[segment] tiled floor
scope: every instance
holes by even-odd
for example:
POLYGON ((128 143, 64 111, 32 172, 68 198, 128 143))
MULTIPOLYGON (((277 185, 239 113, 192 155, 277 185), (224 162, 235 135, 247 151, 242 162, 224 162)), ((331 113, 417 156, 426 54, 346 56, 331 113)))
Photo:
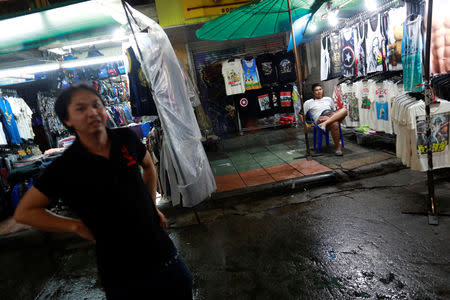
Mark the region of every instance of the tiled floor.
POLYGON ((308 175, 330 171, 330 169, 320 164, 316 161, 306 161, 303 148, 297 143, 290 141, 289 142, 255 147, 247 147, 241 150, 236 150, 228 152, 214 153, 209 154, 211 167, 215 176, 216 182, 218 188, 217 192, 221 192, 244 188, 245 187, 259 185, 296 178, 308 175))

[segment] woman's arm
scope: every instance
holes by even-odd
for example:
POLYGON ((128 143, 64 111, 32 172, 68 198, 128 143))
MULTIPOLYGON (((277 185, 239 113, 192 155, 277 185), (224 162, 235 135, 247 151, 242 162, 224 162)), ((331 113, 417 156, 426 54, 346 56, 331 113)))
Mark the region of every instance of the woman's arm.
POLYGON ((53 214, 46 209, 50 202, 49 198, 35 187, 31 187, 22 198, 14 213, 14 219, 19 223, 26 224, 45 231, 56 232, 70 232, 78 234, 79 236, 95 242, 95 238, 91 232, 84 223, 79 220, 64 217, 53 214))
POLYGON ((156 210, 159 214, 161 226, 165 229, 167 226, 167 221, 164 215, 158 208, 156 205, 156 198, 157 178, 157 174, 152 160, 148 151, 146 151, 145 155, 141 163, 143 170, 143 181, 147 186, 151 197, 154 203, 156 210))

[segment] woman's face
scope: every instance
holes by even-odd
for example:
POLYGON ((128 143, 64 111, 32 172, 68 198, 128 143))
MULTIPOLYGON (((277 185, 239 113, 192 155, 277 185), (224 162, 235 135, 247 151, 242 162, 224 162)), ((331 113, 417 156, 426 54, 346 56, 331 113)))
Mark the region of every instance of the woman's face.
POLYGON ((72 94, 71 100, 68 107, 68 117, 65 121, 66 125, 74 128, 77 134, 94 134, 105 130, 107 118, 105 108, 101 100, 93 92, 86 90, 79 90, 72 94))

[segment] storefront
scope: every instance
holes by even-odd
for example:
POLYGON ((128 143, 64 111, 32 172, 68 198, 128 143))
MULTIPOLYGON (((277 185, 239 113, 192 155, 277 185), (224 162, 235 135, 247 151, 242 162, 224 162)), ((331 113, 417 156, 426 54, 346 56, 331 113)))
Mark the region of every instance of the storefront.
POLYGON ((135 37, 130 31, 121 1, 85 1, 80 3, 5 20, 1 28, 26 28, 28 23, 43 20, 24 34, 16 34, 16 43, 6 34, 1 42, 0 70, 2 126, 0 134, 2 181, 1 190, 2 202, 13 197, 12 205, 16 205, 20 196, 30 185, 34 176, 44 167, 56 158, 73 142, 73 138, 56 117, 53 109, 54 101, 60 89, 77 82, 88 82, 102 95, 107 111, 109 128, 130 127, 147 146, 160 172, 160 192, 172 196, 174 205, 192 206, 207 198, 216 187, 200 141, 200 134, 194 113, 195 93, 179 65, 174 52, 158 24, 127 5, 133 28, 152 28, 152 32, 138 32, 135 37), (150 72, 151 68, 162 70, 156 77, 150 72), (178 149, 190 149, 189 154, 180 154, 178 149))
MULTIPOLYGON (((310 90, 313 83, 321 82, 324 87, 325 95, 333 98, 337 108, 347 107, 348 113, 343 125, 353 131, 359 140, 368 135, 386 135, 396 139, 397 155, 405 165, 419 171, 429 170, 426 151, 427 144, 425 115, 424 76, 428 69, 424 67, 425 55, 425 2, 409 1, 387 1, 370 10, 366 8, 359 13, 345 19, 340 19, 340 23, 324 31, 312 41, 301 45, 308 75, 305 84, 305 100, 312 97, 310 90)), ((444 49, 447 42, 443 36, 447 29, 445 21, 449 18, 442 14, 449 7, 445 1, 434 1, 431 43, 431 85, 434 97, 430 108, 431 114, 431 142, 434 169, 450 167, 450 160, 448 128, 450 111, 446 86, 447 70, 445 66, 446 56, 444 49)), ((331 15, 337 12, 330 10, 326 15, 331 15)), ((305 35, 314 35, 310 29, 305 35)), ((316 18, 324 18, 318 12, 316 18)))

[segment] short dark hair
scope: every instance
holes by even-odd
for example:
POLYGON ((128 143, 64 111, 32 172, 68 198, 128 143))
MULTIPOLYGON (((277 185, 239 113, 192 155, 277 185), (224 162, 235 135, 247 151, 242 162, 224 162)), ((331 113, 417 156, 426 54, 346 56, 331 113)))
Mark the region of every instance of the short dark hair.
POLYGON ((75 129, 73 127, 65 125, 65 122, 68 118, 68 107, 70 104, 73 94, 81 90, 89 91, 97 96, 102 102, 104 106, 104 103, 102 98, 99 94, 92 86, 85 82, 74 84, 66 88, 61 91, 56 100, 54 106, 55 112, 58 118, 71 133, 75 133, 75 129))
POLYGON ((319 87, 323 87, 322 86, 320 83, 316 83, 312 85, 312 90, 314 93, 314 89, 319 86, 319 87))

